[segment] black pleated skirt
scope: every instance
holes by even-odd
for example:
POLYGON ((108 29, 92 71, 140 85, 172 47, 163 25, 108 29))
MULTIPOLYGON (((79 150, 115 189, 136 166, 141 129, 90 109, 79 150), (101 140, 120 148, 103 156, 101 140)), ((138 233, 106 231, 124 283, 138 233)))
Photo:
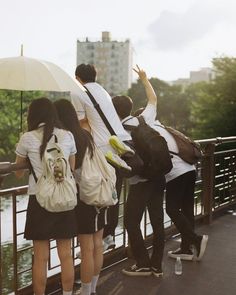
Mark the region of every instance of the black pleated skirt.
POLYGON ((25 231, 24 235, 25 239, 30 240, 38 240, 61 239, 69 239, 77 236, 78 230, 77 218, 76 209, 71 210, 63 212, 55 213, 50 212, 41 207, 37 201, 35 195, 30 195, 28 204, 26 220, 25 231))

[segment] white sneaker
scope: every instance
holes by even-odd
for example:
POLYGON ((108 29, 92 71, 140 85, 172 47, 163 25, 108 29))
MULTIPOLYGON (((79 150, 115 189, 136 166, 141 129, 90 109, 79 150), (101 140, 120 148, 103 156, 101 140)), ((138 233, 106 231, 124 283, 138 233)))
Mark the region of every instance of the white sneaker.
POLYGON ((205 252, 207 245, 208 239, 208 235, 203 235, 196 245, 193 246, 195 246, 194 249, 195 247, 194 256, 194 260, 199 261, 201 260, 205 252))
POLYGON ((104 251, 114 249, 116 245, 114 240, 112 236, 110 235, 109 235, 103 239, 103 245, 104 251))
POLYGON ((109 138, 109 142, 112 147, 116 150, 119 155, 134 155, 135 152, 130 147, 120 140, 117 136, 113 135, 109 138))
POLYGON ((106 158, 109 163, 116 167, 131 171, 132 169, 131 167, 127 165, 127 163, 116 154, 115 155, 112 151, 108 151, 105 155, 106 158))

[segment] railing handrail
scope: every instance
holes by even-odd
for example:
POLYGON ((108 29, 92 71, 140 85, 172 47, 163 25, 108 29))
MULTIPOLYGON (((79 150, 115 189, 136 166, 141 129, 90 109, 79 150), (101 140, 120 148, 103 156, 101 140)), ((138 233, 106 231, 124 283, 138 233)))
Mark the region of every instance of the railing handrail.
POLYGON ((219 144, 225 143, 232 142, 236 141, 236 136, 230 136, 228 137, 219 137, 208 139, 195 140, 195 142, 199 143, 200 144, 208 144, 212 143, 213 145, 213 143, 218 145, 219 144))
POLYGON ((27 190, 28 186, 29 185, 25 185, 23 186, 15 187, 4 189, 0 189, 0 197, 7 196, 5 195, 16 193, 21 193, 26 190, 27 190))

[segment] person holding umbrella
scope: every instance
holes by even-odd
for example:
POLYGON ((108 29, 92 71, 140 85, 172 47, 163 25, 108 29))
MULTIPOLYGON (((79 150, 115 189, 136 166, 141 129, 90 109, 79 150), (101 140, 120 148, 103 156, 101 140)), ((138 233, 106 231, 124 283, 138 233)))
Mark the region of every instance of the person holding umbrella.
MULTIPOLYGON (((28 240, 33 240, 33 246, 34 256, 32 270, 32 276, 34 295, 45 295, 47 276, 47 265, 49 257, 49 239, 55 239, 57 244, 57 250, 61 266, 61 278, 63 291, 63 295, 72 295, 74 279, 74 267, 71 252, 71 239, 76 236, 77 231, 75 210, 60 212, 49 212, 38 204, 36 197, 36 183, 32 174, 29 175, 29 185, 28 192, 29 196, 24 237, 28 240)), ((38 98, 31 103, 29 107, 27 120, 28 126, 28 131, 22 135, 16 148, 16 164, 24 164, 29 159, 36 176, 39 177, 42 173, 42 158, 47 145, 53 134, 58 137, 59 143, 63 150, 65 156, 68 160, 72 170, 74 170, 76 149, 74 138, 72 134, 68 131, 61 129, 58 122, 56 110, 52 102, 46 98, 38 98), (37 132, 43 135, 41 140, 36 135, 37 132)), ((24 170, 15 171, 16 176, 20 178, 24 175, 24 170)))

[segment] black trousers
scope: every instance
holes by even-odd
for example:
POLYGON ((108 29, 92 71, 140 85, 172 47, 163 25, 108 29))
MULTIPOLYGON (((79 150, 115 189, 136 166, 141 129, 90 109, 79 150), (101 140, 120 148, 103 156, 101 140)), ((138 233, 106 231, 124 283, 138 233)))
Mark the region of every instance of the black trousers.
POLYGON ((169 216, 181 234, 181 250, 185 251, 189 250, 191 245, 195 243, 199 238, 194 232, 194 190, 196 178, 196 174, 195 170, 186 173, 172 180, 166 184, 166 211, 169 216))
POLYGON ((163 176, 162 178, 145 182, 140 182, 137 184, 130 186, 129 192, 125 209, 125 214, 124 219, 129 238, 132 253, 139 267, 145 266, 148 267, 152 266, 157 268, 161 268, 164 248, 164 229, 163 220, 164 216, 163 211, 163 197, 165 185, 165 180, 163 176), (150 259, 148 253, 148 252, 145 246, 144 241, 140 227, 140 223, 146 208, 147 207, 153 231, 153 251, 150 259))
MULTIPOLYGON (((115 236, 115 230, 118 224, 119 215, 119 201, 118 201, 118 203, 115 205, 108 208, 107 215, 107 224, 104 229, 103 238, 107 237, 109 235, 115 236)), ((122 187, 123 177, 119 171, 120 170, 116 169, 116 188, 118 199, 120 200, 121 191, 122 187)))

